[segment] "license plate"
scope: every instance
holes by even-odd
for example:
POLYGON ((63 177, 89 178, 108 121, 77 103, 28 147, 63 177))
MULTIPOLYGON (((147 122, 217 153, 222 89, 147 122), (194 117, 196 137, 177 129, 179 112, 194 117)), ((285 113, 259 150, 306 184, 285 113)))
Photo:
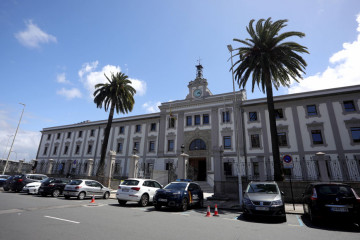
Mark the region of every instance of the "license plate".
POLYGON ((348 208, 334 207, 333 208, 332 206, 331 211, 338 212, 348 212, 348 208))
POLYGON ((267 211, 270 209, 267 207, 257 207, 254 209, 261 211, 267 211))
POLYGON ((126 189, 121 190, 124 192, 129 192, 129 189, 126 188, 126 189))
POLYGON ((68 191, 63 191, 64 196, 66 194, 68 194, 68 191))
POLYGON ((167 199, 165 199, 159 198, 158 201, 161 202, 167 202, 167 199))

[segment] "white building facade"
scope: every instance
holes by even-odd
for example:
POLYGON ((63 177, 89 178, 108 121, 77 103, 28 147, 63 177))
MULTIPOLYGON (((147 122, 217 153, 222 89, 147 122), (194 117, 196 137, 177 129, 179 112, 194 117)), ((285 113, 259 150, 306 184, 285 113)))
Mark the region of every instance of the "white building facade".
MULTIPOLYGON (((208 83, 202 74, 202 66, 198 64, 195 80, 188 83, 189 92, 185 99, 161 104, 159 113, 113 119, 107 151, 113 153, 113 161, 111 168, 112 177, 129 177, 129 162, 133 160, 134 152, 139 158, 139 175, 143 177, 155 178, 164 183, 176 178, 177 168, 183 152, 187 155, 186 177, 199 181, 205 181, 214 187, 215 192, 223 192, 227 181, 241 174, 241 176, 257 180, 269 180, 273 178, 273 164, 266 98, 247 100, 245 90, 236 92, 213 95, 208 88, 208 83)), ((290 169, 286 170, 287 177, 300 180, 360 181, 360 85, 348 87, 295 94, 274 97, 277 121, 277 126, 281 155, 291 159, 290 169)), ((42 130, 42 136, 37 155, 37 172, 51 174, 69 174, 77 176, 94 176, 99 162, 104 131, 107 121, 87 121, 75 124, 46 128, 42 130)))

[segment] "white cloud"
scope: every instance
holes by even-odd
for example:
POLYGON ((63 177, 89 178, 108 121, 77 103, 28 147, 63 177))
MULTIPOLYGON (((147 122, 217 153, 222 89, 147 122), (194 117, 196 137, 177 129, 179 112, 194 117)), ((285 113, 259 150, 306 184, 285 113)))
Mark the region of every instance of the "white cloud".
POLYGON ((358 39, 351 43, 344 43, 342 50, 333 54, 329 60, 330 64, 325 71, 316 74, 312 76, 307 77, 300 81, 300 83, 295 83, 288 89, 289 93, 294 93, 311 91, 324 89, 341 87, 355 85, 360 83, 360 69, 359 65, 360 59, 360 13, 357 17, 358 26, 357 30, 359 33, 357 38, 358 39))
MULTIPOLYGON (((99 83, 106 83, 107 79, 105 78, 104 74, 110 78, 112 73, 120 72, 121 70, 120 66, 108 65, 104 66, 100 71, 96 71, 97 65, 98 65, 98 61, 96 61, 92 63, 85 63, 82 68, 79 72, 79 76, 80 76, 85 88, 86 88, 89 93, 90 97, 93 98, 93 94, 95 90, 95 85, 99 83)), ((137 79, 133 79, 129 78, 132 82, 132 86, 136 89, 138 95, 143 96, 146 92, 146 82, 137 79)))
POLYGON ((68 100, 75 98, 81 98, 82 96, 81 92, 76 88, 68 89, 63 88, 59 90, 56 93, 59 95, 65 96, 68 100))
POLYGON ((157 102, 155 103, 151 102, 147 102, 145 103, 141 106, 145 109, 146 113, 152 113, 159 112, 159 108, 158 108, 161 104, 161 102, 157 102))
POLYGON ((33 24, 32 20, 27 20, 29 21, 25 21, 26 26, 27 26, 26 30, 22 31, 19 32, 15 34, 16 39, 23 45, 30 48, 39 48, 40 44, 54 42, 56 43, 57 41, 56 37, 52 35, 48 34, 40 29, 37 25, 33 24))
POLYGON ((58 74, 57 77, 57 82, 59 83, 66 84, 70 84, 70 81, 67 80, 66 77, 65 73, 60 73, 62 74, 58 74))

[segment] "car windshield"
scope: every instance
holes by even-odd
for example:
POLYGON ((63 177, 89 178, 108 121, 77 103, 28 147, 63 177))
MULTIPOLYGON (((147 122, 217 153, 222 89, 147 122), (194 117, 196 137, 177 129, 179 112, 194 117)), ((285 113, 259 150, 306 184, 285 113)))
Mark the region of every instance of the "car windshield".
POLYGON ((252 183, 251 185, 250 183, 246 191, 248 193, 259 193, 274 194, 278 193, 278 190, 275 184, 262 184, 252 183))
POLYGON ((168 185, 164 187, 164 189, 173 190, 184 190, 188 184, 189 183, 172 183, 168 184, 168 185))
POLYGON ((321 185, 317 187, 317 193, 320 195, 326 196, 327 195, 339 195, 347 197, 352 197, 353 195, 353 194, 350 187, 342 185, 321 185))
POLYGON ((124 180, 121 184, 121 185, 136 186, 138 185, 139 181, 137 180, 124 180))
POLYGON ((41 183, 48 182, 50 183, 53 182, 54 179, 50 178, 46 178, 40 181, 41 183))
POLYGON ((73 180, 68 184, 71 185, 80 185, 82 182, 82 180, 73 180))

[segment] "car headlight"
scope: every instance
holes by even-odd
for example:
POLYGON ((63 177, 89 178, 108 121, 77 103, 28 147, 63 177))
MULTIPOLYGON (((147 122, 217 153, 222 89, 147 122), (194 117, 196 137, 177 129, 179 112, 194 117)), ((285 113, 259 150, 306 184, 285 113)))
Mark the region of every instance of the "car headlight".
POLYGON ((247 205, 252 205, 252 201, 249 199, 248 198, 244 198, 243 201, 244 204, 247 205))
POLYGON ((280 199, 278 200, 276 200, 272 202, 272 206, 282 206, 283 205, 283 201, 280 199))

